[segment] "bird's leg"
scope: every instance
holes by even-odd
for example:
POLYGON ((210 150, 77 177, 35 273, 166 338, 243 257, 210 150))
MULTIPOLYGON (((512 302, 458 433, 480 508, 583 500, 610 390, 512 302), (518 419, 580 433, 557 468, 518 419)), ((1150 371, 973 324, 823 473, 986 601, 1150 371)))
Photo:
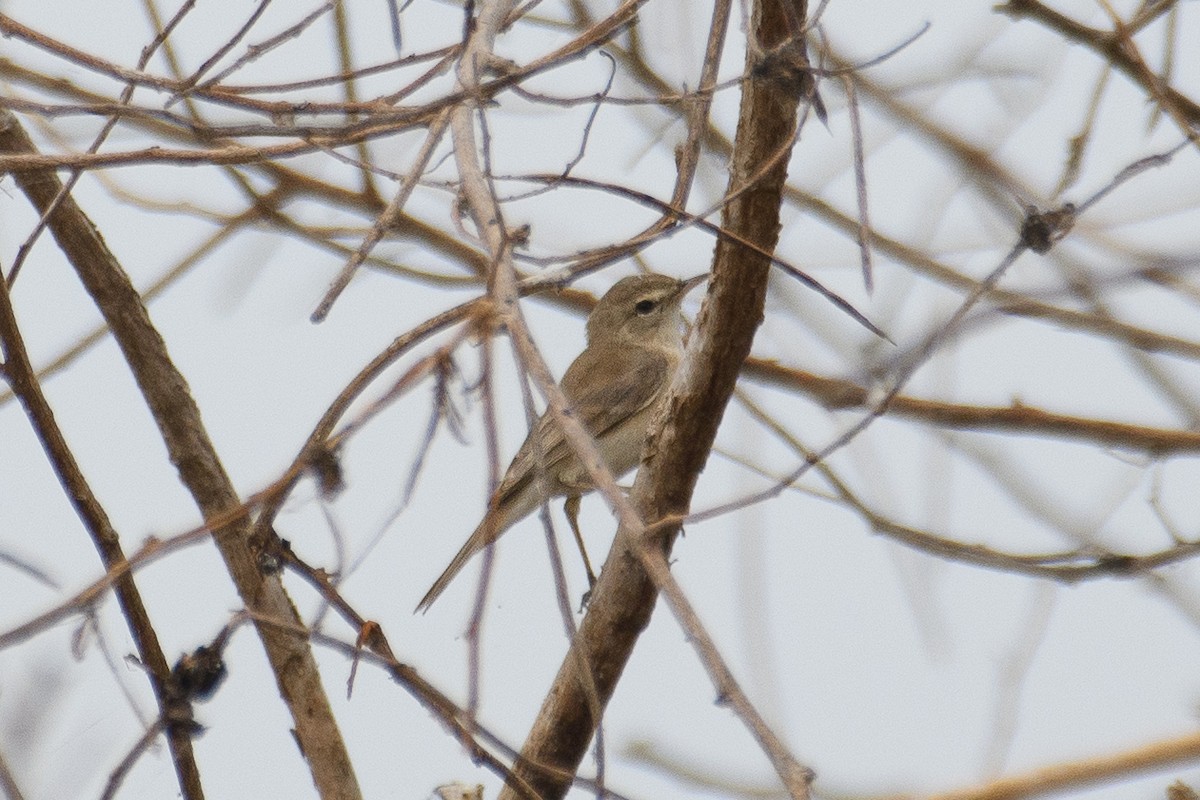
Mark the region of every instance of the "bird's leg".
POLYGON ((569 494, 566 499, 564 505, 564 511, 576 540, 580 553, 582 557, 587 575, 589 587, 588 594, 596 583, 596 578, 589 560, 578 523, 578 515, 582 497, 578 494, 569 494))

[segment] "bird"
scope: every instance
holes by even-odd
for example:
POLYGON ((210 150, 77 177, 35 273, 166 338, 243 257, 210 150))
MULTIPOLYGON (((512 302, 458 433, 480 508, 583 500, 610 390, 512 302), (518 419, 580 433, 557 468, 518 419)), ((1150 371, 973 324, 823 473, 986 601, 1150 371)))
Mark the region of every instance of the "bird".
MULTIPOLYGON (((597 448, 614 477, 621 477, 638 465, 648 425, 683 355, 685 325, 680 306, 688 292, 709 277, 705 273, 686 280, 650 273, 627 277, 614 284, 598 301, 586 323, 586 347, 568 368, 560 384, 572 413, 595 440, 597 448)), ((417 612, 427 611, 469 560, 551 497, 567 496, 567 516, 583 550, 575 517, 580 495, 595 489, 585 467, 565 437, 549 409, 534 424, 489 501, 484 518, 416 607, 417 612)), ((585 553, 584 558, 590 581, 594 580, 585 553)))

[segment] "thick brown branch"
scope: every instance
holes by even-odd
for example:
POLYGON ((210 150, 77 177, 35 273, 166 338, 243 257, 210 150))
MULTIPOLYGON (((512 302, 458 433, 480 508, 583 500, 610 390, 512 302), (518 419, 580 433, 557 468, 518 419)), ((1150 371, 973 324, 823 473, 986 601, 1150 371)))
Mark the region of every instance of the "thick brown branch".
MULTIPOLYGON (((16 319, 6 281, 0 275, 0 346, 3 350, 3 372, 14 393, 20 400, 59 480, 99 553, 107 571, 122 571, 112 586, 152 686, 162 720, 168 717, 170 668, 131 572, 125 571, 126 559, 119 537, 69 447, 30 363, 16 319)), ((182 795, 189 800, 199 800, 204 797, 199 771, 194 757, 189 730, 168 724, 165 728, 182 795)), ((6 133, 0 130, 0 148, 5 145, 6 133)))
MULTIPOLYGON (((217 517, 241 502, 207 435, 186 381, 173 364, 164 342, 151 322, 142 299, 90 220, 69 196, 49 219, 50 231, 101 311, 124 355, 155 420, 180 477, 206 519, 217 517)), ((327 699, 307 640, 261 623, 257 626, 283 697, 293 717, 297 740, 323 798, 361 798, 353 769, 327 699)), ((262 574, 246 539, 247 519, 240 517, 213 529, 214 538, 245 604, 258 615, 276 618, 293 627, 303 625, 277 576, 262 574)), ((50 171, 14 172, 17 184, 41 214, 61 190, 62 182, 50 171)), ((0 151, 30 154, 37 150, 12 113, 0 112, 0 151)))
MULTIPOLYGON (((767 0, 756 5, 754 33, 728 193, 735 198, 724 209, 722 227, 757 247, 751 250, 728 238, 718 242, 712 281, 685 365, 646 448, 632 498, 641 519, 654 520, 686 511, 697 476, 708 456, 722 416, 762 318, 770 260, 778 236, 781 195, 801 94, 796 83, 759 70, 762 51, 776 47, 788 34, 787 16, 781 4, 767 0)), ((607 704, 641 632, 649 622, 658 591, 638 554, 647 543, 645 533, 623 524, 592 597, 590 608, 528 737, 514 772, 535 786, 546 799, 563 797, 598 723, 588 699, 593 688, 607 704)), ((793 796, 807 796, 807 772, 773 743, 764 747, 793 796)), ((668 553, 679 528, 654 535, 655 545, 668 553)), ((506 787, 501 800, 511 800, 516 794, 506 787)), ((756 736, 765 731, 750 722, 756 736)))

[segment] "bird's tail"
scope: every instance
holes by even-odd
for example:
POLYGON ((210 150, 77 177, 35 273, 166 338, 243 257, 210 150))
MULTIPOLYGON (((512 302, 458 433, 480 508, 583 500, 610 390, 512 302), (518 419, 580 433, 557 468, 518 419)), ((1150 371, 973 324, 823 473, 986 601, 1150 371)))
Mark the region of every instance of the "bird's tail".
POLYGON ((414 611, 424 613, 443 592, 472 557, 497 538, 503 529, 495 515, 489 512, 425 595, 414 611))

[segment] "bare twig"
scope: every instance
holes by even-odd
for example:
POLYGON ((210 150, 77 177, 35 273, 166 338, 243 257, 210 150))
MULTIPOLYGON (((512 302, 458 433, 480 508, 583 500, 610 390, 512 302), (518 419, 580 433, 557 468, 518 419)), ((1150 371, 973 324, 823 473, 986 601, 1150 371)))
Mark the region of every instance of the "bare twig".
POLYGON ((373 225, 372 230, 335 278, 332 284, 312 315, 312 322, 320 322, 324 320, 337 298, 349 283, 358 266, 362 264, 386 233, 398 224, 404 206, 425 170, 435 149, 440 142, 449 121, 449 115, 443 112, 433 120, 422 146, 392 199, 373 225))
POLYGON ((1200 759, 1200 734, 1193 734, 1154 743, 1113 755, 1062 763, 1023 774, 999 779, 979 786, 925 796, 924 800, 1021 800, 1086 788, 1153 770, 1159 770, 1200 759))

